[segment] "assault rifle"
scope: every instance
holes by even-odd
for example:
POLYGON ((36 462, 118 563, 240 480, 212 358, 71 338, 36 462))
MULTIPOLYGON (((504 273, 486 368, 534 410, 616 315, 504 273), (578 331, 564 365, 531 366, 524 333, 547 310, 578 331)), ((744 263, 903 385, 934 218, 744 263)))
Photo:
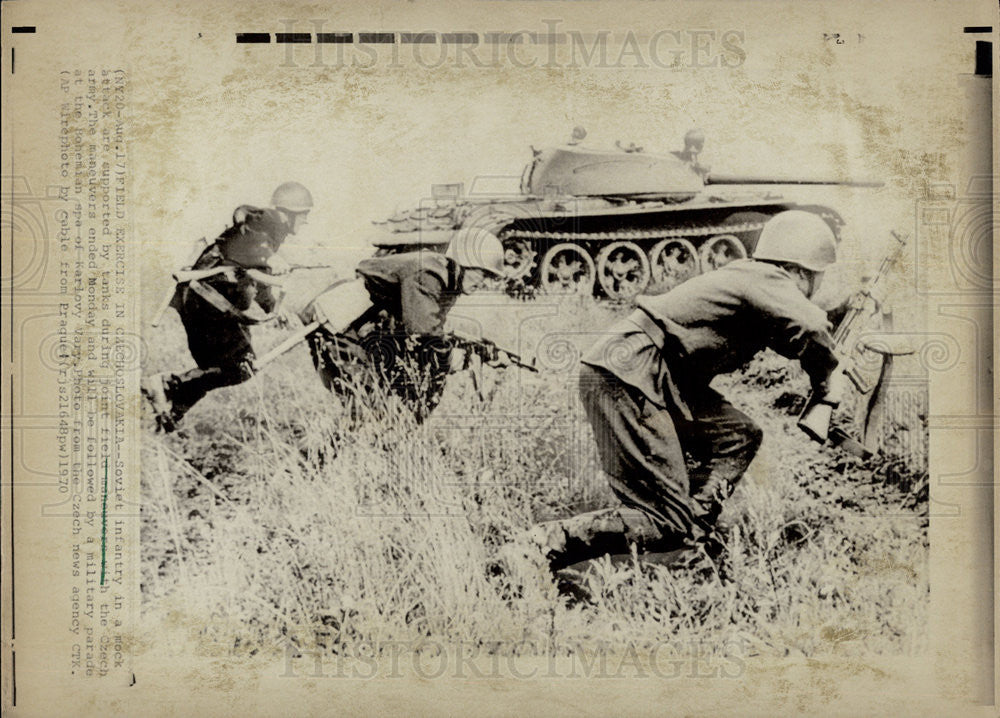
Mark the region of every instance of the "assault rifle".
MULTIPOLYGON (((862 395, 871 393, 865 417, 866 435, 869 420, 884 392, 893 353, 910 353, 906 351, 893 351, 862 342, 859 336, 866 313, 871 314, 870 306, 879 307, 875 293, 885 279, 907 243, 907 237, 892 231, 895 244, 883 259, 876 272, 865 284, 861 291, 853 297, 850 307, 834 332, 835 353, 840 362, 837 371, 842 373, 862 395), (883 354, 883 364, 876 379, 872 380, 872 372, 863 370, 863 364, 872 364, 861 354, 868 349, 883 354)), ((798 420, 798 426, 814 440, 823 443, 829 439, 832 443, 851 453, 864 458, 871 456, 872 450, 840 429, 830 427, 834 406, 823 401, 823 397, 811 393, 798 420)))
POLYGON ((465 365, 462 369, 468 369, 476 392, 481 402, 486 402, 488 398, 481 374, 481 365, 484 363, 496 366, 507 363, 532 372, 538 373, 534 358, 530 360, 525 360, 516 353, 498 345, 491 340, 471 335, 458 330, 453 330, 450 335, 455 347, 462 349, 467 352, 465 365), (481 362, 477 365, 469 360, 474 356, 481 362))
POLYGON ((458 330, 451 330, 450 335, 455 346, 479 357, 484 363, 491 364, 502 362, 506 356, 507 363, 532 372, 538 373, 534 358, 526 361, 516 353, 506 348, 500 346, 491 340, 474 336, 458 330))

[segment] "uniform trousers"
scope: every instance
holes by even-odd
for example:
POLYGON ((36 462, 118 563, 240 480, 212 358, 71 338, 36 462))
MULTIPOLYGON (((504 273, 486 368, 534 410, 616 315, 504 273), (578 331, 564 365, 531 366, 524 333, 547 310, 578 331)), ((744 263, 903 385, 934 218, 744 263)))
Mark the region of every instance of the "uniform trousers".
POLYGON ((622 506, 595 511, 538 525, 535 534, 543 536, 553 570, 607 553, 627 553, 634 542, 640 551, 668 551, 688 546, 710 533, 725 500, 754 457, 763 436, 755 422, 707 386, 686 386, 682 390, 690 417, 666 400, 666 407, 653 403, 640 391, 622 381, 607 370, 583 364, 579 376, 580 397, 596 441, 602 468, 622 506))

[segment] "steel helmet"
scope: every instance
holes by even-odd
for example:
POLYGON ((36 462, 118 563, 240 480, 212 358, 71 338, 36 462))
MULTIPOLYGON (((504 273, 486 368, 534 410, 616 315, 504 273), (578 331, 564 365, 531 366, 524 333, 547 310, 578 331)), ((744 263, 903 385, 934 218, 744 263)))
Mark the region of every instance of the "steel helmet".
POLYGON ((691 151, 698 153, 703 149, 705 141, 705 136, 702 130, 695 128, 688 131, 684 137, 684 151, 691 151))
POLYGON ((759 236, 753 256, 754 259, 793 263, 813 272, 822 272, 836 261, 835 235, 829 225, 818 215, 802 210, 788 210, 777 214, 767 221, 759 236))
POLYGON ((306 187, 296 181, 290 181, 282 184, 276 188, 272 195, 271 203, 273 207, 295 213, 307 212, 314 206, 311 194, 306 187))
POLYGON ((502 277, 506 273, 503 247, 499 239, 492 233, 480 227, 464 227, 456 232, 446 251, 446 256, 464 267, 481 269, 496 277, 502 277))

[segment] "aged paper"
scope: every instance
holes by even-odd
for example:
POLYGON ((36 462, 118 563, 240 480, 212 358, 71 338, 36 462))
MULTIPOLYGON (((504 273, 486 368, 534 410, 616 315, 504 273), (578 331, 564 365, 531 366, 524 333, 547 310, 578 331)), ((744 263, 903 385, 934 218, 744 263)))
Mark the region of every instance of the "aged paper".
MULTIPOLYGON (((993 328, 995 323, 993 88, 998 17, 992 2, 783 3, 456 0, 370 3, 89 2, 18 0, 3 7, 3 692, 13 715, 368 715, 841 714, 992 715, 996 712, 993 328), (763 426, 764 443, 727 506, 733 577, 631 555, 594 561, 577 576, 588 598, 561 595, 552 579, 514 589, 499 560, 503 545, 534 524, 614 505, 577 393, 579 356, 634 306, 629 287, 689 271, 682 254, 706 271, 744 249, 770 213, 795 206, 838 226, 838 259, 815 298, 828 309, 875 273, 896 242, 906 240, 866 318, 869 345, 899 351, 891 378, 865 429, 879 454, 862 460, 810 441, 794 424, 808 386, 796 364, 769 354, 712 385, 763 426), (317 377, 307 345, 297 344, 241 384, 214 389, 164 434, 139 393, 142 378, 194 367, 179 315, 167 306, 176 273, 233 223, 237 207, 268 207, 274 188, 290 180, 306 186, 314 203, 307 222, 279 251, 290 265, 284 302, 295 310, 386 242, 403 236, 434 244, 460 223, 495 216, 518 282, 460 298, 448 326, 513 349, 535 369, 486 367, 475 383, 464 369, 451 375, 434 415, 420 425, 393 413, 356 421, 317 377), (631 190, 593 169, 567 174, 594 191, 532 185, 527 166, 554 147, 633 158, 672 156, 691 170, 679 186, 652 159, 631 190)), ((258 359, 296 332, 263 324, 251 331, 258 359)))

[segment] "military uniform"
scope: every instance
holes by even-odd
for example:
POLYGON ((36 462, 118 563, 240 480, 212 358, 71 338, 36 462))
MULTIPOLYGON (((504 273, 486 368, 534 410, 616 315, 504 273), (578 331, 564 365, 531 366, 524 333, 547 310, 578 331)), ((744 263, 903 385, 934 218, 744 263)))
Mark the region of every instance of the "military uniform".
POLYGON ((599 511, 536 526, 534 536, 545 545, 553 569, 605 553, 627 552, 629 543, 636 542, 641 550, 673 550, 710 534, 723 504, 756 453, 763 435, 758 425, 708 386, 714 376, 740 368, 766 347, 798 361, 821 393, 837 365, 826 314, 802 293, 792 276, 778 265, 752 260, 739 260, 695 278, 660 296, 638 298, 636 311, 613 326, 583 357, 580 375, 580 396, 597 442, 602 467, 624 508, 599 511))
POLYGON ((387 391, 399 397, 419 421, 423 421, 439 403, 449 366, 451 345, 444 335, 445 319, 461 292, 463 268, 440 252, 416 251, 363 260, 357 270, 374 305, 346 330, 336 335, 322 329, 310 336, 310 343, 314 362, 325 385, 345 398, 361 398, 371 405, 380 392, 387 391))
POLYGON ((266 312, 272 312, 277 304, 271 288, 247 276, 247 268, 270 273, 269 261, 291 231, 281 212, 274 209, 241 206, 234 212, 233 225, 225 231, 201 254, 191 269, 200 270, 230 267, 234 270, 178 285, 174 301, 187 335, 189 350, 198 367, 184 373, 163 375, 163 388, 172 408, 170 420, 176 422, 191 407, 211 390, 244 382, 252 376, 254 355, 249 326, 262 318, 250 312, 255 303, 266 312))

